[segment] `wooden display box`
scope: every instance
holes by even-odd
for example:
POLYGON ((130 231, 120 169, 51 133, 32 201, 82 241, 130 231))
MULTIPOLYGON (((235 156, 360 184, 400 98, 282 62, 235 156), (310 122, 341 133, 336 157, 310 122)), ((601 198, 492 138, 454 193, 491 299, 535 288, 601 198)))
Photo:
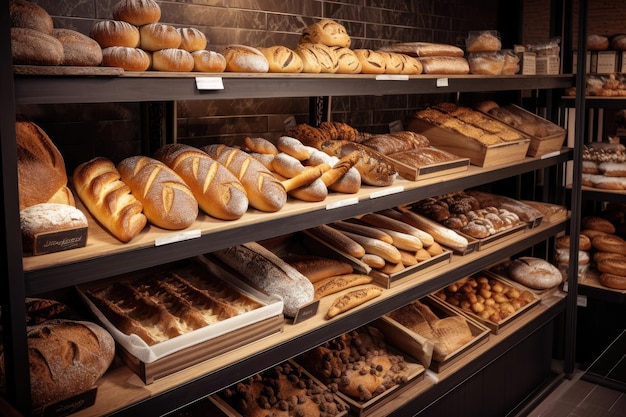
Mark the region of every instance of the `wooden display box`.
POLYGON ((433 164, 419 167, 408 164, 395 159, 391 156, 387 156, 387 158, 394 166, 400 175, 405 179, 415 181, 466 171, 469 169, 470 161, 468 158, 461 158, 451 161, 433 164))
POLYGON ((145 384, 150 384, 159 379, 237 348, 254 342, 273 334, 282 332, 285 321, 282 313, 283 303, 279 297, 266 295, 244 283, 228 271, 212 265, 203 256, 180 262, 141 271, 136 273, 88 284, 78 287, 79 295, 99 321, 112 335, 116 341, 117 352, 127 366, 141 378, 145 384), (165 267, 174 270, 180 266, 184 266, 190 262, 198 263, 210 275, 223 281, 238 291, 259 302, 261 306, 255 309, 150 346, 135 334, 127 335, 118 330, 92 302, 87 295, 87 291, 105 286, 117 280, 139 278, 163 271, 165 267))
POLYGON ((435 125, 427 121, 414 117, 409 124, 409 129, 427 137, 433 146, 444 150, 462 157, 469 158, 471 164, 482 167, 488 167, 511 163, 523 160, 527 153, 530 143, 530 139, 526 139, 510 142, 505 142, 488 146, 477 141, 457 133, 435 125))
MULTIPOLYGON (((519 223, 519 224, 508 229, 482 239, 476 239, 476 250, 478 251, 486 249, 494 245, 502 242, 519 235, 523 233, 528 229, 529 225, 526 223, 519 223)), ((469 239, 472 237, 463 235, 469 239)))
MULTIPOLYGON (((447 304, 436 298, 431 296, 427 296, 419 300, 423 303, 430 307, 433 312, 440 318, 452 316, 461 316, 466 320, 473 336, 472 339, 454 351, 443 357, 433 355, 427 366, 435 372, 440 372, 449 367, 460 359, 488 341, 490 333, 490 329, 465 314, 459 314, 459 312, 447 304)), ((387 340, 395 347, 405 353, 414 357, 418 357, 424 350, 423 336, 418 334, 386 315, 378 319, 374 324, 378 328, 384 333, 387 340)), ((432 345, 433 342, 426 338, 432 345)))

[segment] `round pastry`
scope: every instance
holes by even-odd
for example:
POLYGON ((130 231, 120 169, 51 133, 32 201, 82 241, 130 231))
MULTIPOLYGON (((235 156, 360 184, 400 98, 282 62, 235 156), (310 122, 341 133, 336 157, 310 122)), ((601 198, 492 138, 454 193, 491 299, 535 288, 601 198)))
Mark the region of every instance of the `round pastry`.
POLYGON ((303 30, 302 36, 300 42, 303 43, 321 43, 327 46, 332 46, 349 47, 351 43, 351 40, 344 26, 337 22, 329 19, 323 19, 311 25, 303 30))
POLYGON ((63 29, 55 28, 52 33, 55 38, 60 41, 63 46, 64 57, 61 65, 84 66, 97 66, 101 64, 102 60, 102 50, 99 44, 93 39, 77 31, 69 29, 63 29))
POLYGON ((244 45, 229 45, 220 52, 225 58, 226 62, 226 66, 225 70, 231 72, 260 73, 267 73, 269 70, 269 64, 266 58, 258 49, 244 45))
POLYGON ((113 8, 113 15, 115 19, 125 21, 136 26, 140 26, 152 23, 158 22, 161 16, 161 10, 159 5, 153 0, 120 0, 113 8))
POLYGON ((187 28, 178 28, 177 30, 181 38, 181 42, 178 48, 185 50, 189 52, 193 52, 199 50, 204 50, 207 45, 207 39, 205 34, 198 29, 189 27, 187 28))
POLYGON ((194 66, 193 71, 204 72, 223 72, 226 67, 226 61, 223 55, 214 51, 202 50, 192 51, 191 54, 194 60, 194 66))
POLYGON ((147 51, 156 51, 162 49, 178 48, 181 43, 181 35, 173 26, 161 23, 151 23, 140 27, 140 47, 147 51))
POLYGON ((134 48, 138 47, 140 42, 140 36, 139 29, 133 25, 127 22, 115 20, 105 20, 97 22, 93 25, 89 36, 94 39, 102 49, 113 46, 120 46, 134 48))
POLYGON ((530 257, 521 257, 512 261, 509 265, 508 269, 510 277, 517 282, 534 289, 546 289, 554 287, 560 284, 563 280, 563 276, 556 266, 545 260, 540 258, 530 257))
MULTIPOLYGON (((570 248, 570 235, 564 235, 557 238, 555 244, 556 248, 562 249, 560 248, 566 249, 570 248)), ((587 236, 582 233, 579 237, 579 249, 584 251, 591 250, 591 239, 587 236)))
POLYGON ((596 237, 591 240, 593 248, 599 251, 609 252, 621 254, 626 256, 626 241, 622 238, 618 236, 609 234, 605 234, 596 237))
POLYGON ((609 288, 622 290, 626 290, 626 277, 612 274, 608 273, 603 273, 599 275, 599 280, 601 284, 609 288))
POLYGON ((55 232, 82 227, 88 227, 87 219, 83 212, 75 207, 67 204, 47 203, 40 203, 28 207, 20 211, 20 223, 22 238, 22 245, 24 250, 28 251, 32 251, 35 238, 38 234, 51 232, 55 232))
POLYGON ((268 62, 269 66, 269 72, 276 73, 298 73, 303 71, 304 65, 299 55, 291 49, 280 45, 277 45, 265 48, 259 48, 259 51, 264 55, 268 62))
POLYGON ((331 47, 337 57, 338 65, 337 73, 348 74, 359 74, 362 69, 362 65, 360 61, 354 52, 354 51, 346 47, 334 46, 336 47, 331 47))
POLYGON ((355 49, 354 51, 362 65, 362 73, 369 74, 380 74, 384 73, 386 69, 384 57, 380 53, 373 50, 367 49, 355 49))
POLYGON ((49 65, 53 66, 62 64, 64 56, 63 46, 59 40, 52 36, 34 29, 15 27, 10 28, 11 38, 11 46, 13 63, 19 65, 49 65))
POLYGON ((53 21, 48 12, 35 2, 24 0, 10 0, 9 5, 10 27, 28 28, 50 35, 52 34, 53 27, 53 21))
POLYGON ((616 230, 614 225, 608 220, 598 216, 586 216, 582 218, 581 223, 582 229, 590 229, 610 234, 614 234, 616 230))
POLYGON ((189 72, 194 69, 195 61, 191 53, 185 50, 176 48, 169 48, 155 51, 152 55, 152 69, 157 71, 178 72, 189 72))
POLYGON ((112 46, 102 50, 103 57, 102 62, 102 66, 113 67, 118 67, 123 69, 126 71, 145 71, 151 66, 151 59, 150 55, 141 49, 135 48, 116 46, 112 46))
POLYGON ((329 47, 320 43, 304 43, 297 46, 296 51, 300 56, 300 51, 307 50, 314 55, 316 60, 320 64, 320 73, 336 73, 339 66, 338 60, 333 50, 329 47))

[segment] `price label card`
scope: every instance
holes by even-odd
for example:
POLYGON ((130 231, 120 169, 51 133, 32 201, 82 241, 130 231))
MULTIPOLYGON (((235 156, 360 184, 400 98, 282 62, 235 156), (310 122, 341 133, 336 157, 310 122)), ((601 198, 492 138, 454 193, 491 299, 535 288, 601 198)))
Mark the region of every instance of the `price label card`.
POLYGON ((329 210, 346 206, 358 204, 358 198, 356 197, 352 197, 354 198, 351 198, 340 200, 336 202, 326 205, 326 209, 329 210))
POLYGON ((449 79, 447 78, 438 78, 436 81, 436 86, 439 87, 448 87, 449 85, 449 79))
POLYGON ((404 187, 402 186, 397 186, 395 187, 387 188, 382 190, 373 192, 370 194, 370 198, 375 198, 382 197, 384 196, 402 192, 404 191, 404 187))
POLYGON ((409 76, 405 74, 379 74, 376 76, 376 80, 380 80, 384 81, 391 80, 396 80, 405 81, 409 80, 409 76))
POLYGON ((195 77, 197 90, 223 90, 224 88, 222 77, 195 77))
POLYGON ((201 232, 198 228, 197 230, 191 230, 173 234, 155 239, 155 246, 159 246, 196 238, 198 238, 201 236, 201 232))

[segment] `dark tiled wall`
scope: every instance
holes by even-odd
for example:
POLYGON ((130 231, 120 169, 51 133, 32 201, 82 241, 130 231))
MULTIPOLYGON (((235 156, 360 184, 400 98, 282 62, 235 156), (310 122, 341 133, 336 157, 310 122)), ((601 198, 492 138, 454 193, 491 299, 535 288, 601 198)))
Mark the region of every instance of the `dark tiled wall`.
MULTIPOLYGON (((203 31, 208 37, 208 49, 219 50, 226 45, 238 43, 254 46, 269 46, 277 44, 293 47, 297 45, 302 29, 322 17, 335 19, 345 25, 352 39, 352 48, 377 48, 390 43, 406 41, 425 41, 461 44, 469 30, 493 29, 497 27, 498 0, 439 0, 417 1, 393 0, 234 0, 169 0, 158 2, 162 10, 161 22, 179 26, 193 26, 203 31)), ((125 104, 58 106, 24 106, 19 109, 23 115, 39 122, 61 149, 69 169, 91 156, 104 155, 117 161, 125 156, 146 152, 141 143, 140 114, 142 104, 125 104)), ((247 135, 275 137, 283 131, 283 121, 292 115, 299 122, 308 122, 309 103, 307 99, 273 99, 269 100, 231 100, 179 102, 176 134, 179 140, 198 145, 218 141, 233 143, 247 135)), ((344 121, 364 131, 385 131, 389 122, 406 119, 414 109, 432 102, 452 98, 428 96, 393 96, 387 97, 361 96, 332 99, 333 119, 344 121)), ((118 0, 86 0, 78 2, 66 0, 37 0, 53 17, 55 26, 70 28, 88 34, 95 21, 112 18, 111 7, 118 0)))

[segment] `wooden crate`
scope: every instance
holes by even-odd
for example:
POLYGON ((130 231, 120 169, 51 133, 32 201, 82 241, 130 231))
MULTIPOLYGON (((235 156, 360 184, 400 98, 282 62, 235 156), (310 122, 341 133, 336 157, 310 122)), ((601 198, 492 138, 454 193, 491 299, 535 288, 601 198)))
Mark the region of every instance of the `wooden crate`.
POLYGON ((488 167, 506 164, 523 160, 527 153, 530 143, 530 139, 523 139, 518 141, 506 142, 487 146, 475 140, 466 137, 460 134, 435 125, 425 120, 414 117, 409 124, 409 129, 427 137, 432 145, 436 147, 462 157, 469 158, 471 164, 483 167, 488 167))
POLYGON ((460 158, 456 160, 422 166, 413 166, 395 159, 391 156, 386 157, 391 161, 398 172, 403 178, 414 181, 426 179, 469 170, 470 159, 466 158, 460 158))
MULTIPOLYGON (((502 242, 519 235, 520 234, 525 232, 528 228, 529 224, 522 222, 510 228, 494 234, 485 238, 480 239, 476 239, 476 250, 478 251, 486 249, 494 245, 502 242)), ((470 236, 466 236, 469 240, 470 236)))

